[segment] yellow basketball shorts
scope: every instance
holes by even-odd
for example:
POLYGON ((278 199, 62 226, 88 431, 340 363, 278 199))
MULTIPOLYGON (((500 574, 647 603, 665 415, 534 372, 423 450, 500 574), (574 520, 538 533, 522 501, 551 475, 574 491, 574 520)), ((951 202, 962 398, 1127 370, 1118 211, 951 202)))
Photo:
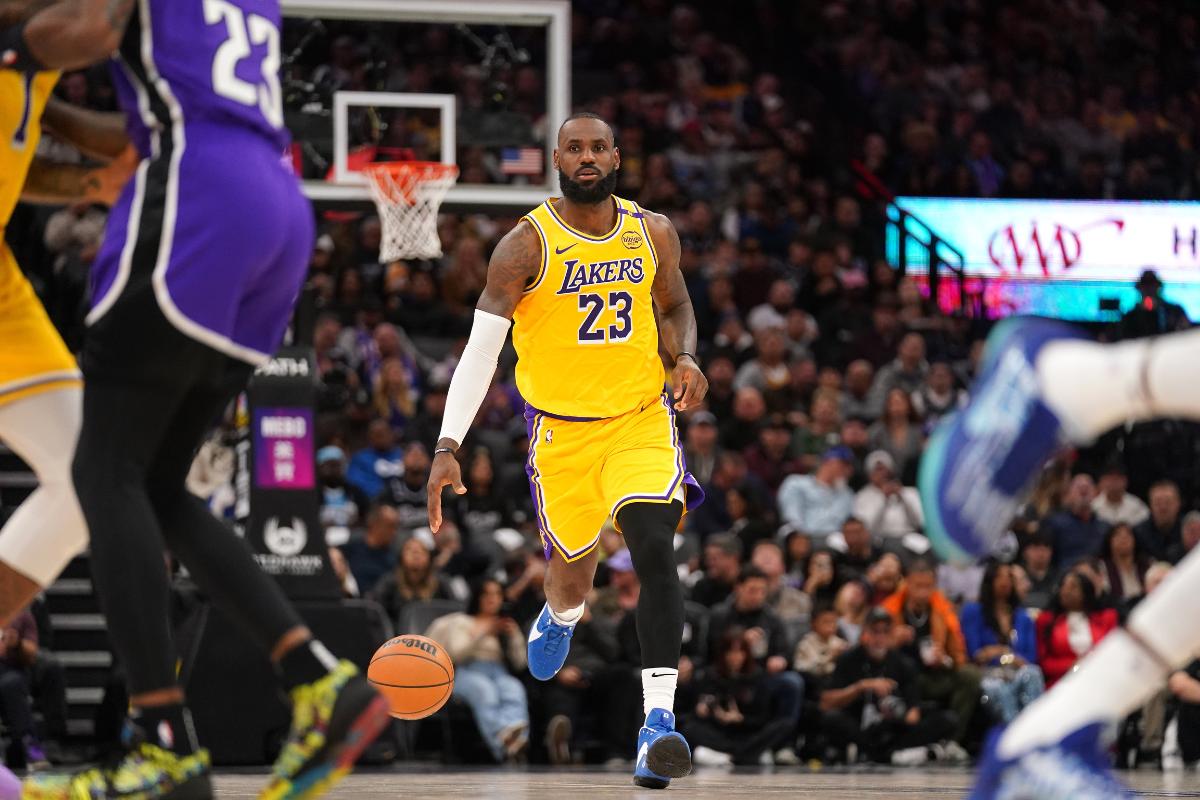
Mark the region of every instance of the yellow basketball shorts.
POLYGON ((596 547, 601 529, 609 516, 615 520, 620 509, 633 502, 668 503, 683 493, 688 510, 703 501, 703 491, 687 470, 670 399, 666 393, 644 402, 641 407, 615 417, 599 419, 564 418, 545 413, 527 405, 525 413, 530 442, 526 468, 547 559, 556 550, 568 562, 584 557, 596 547))
MULTIPOLYGON (((71 386, 82 386, 82 378, 77 363, 51 322, 28 282, 22 275, 0 285, 0 406, 30 396, 71 386)), ((7 255, 0 252, 0 261, 7 255)), ((0 263, 0 271, 6 265, 0 263)))

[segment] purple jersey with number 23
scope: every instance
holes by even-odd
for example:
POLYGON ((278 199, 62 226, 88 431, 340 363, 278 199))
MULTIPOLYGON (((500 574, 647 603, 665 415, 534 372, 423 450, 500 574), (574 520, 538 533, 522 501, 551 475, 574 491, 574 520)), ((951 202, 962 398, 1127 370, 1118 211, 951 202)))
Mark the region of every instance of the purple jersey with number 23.
POLYGON ((143 160, 112 212, 106 240, 93 269, 93 305, 88 322, 95 324, 134 293, 152 291, 163 314, 185 334, 240 360, 261 364, 280 343, 311 254, 313 223, 311 208, 282 156, 291 138, 284 127, 280 78, 280 0, 139 0, 111 67, 120 102, 128 118, 127 128, 143 160))

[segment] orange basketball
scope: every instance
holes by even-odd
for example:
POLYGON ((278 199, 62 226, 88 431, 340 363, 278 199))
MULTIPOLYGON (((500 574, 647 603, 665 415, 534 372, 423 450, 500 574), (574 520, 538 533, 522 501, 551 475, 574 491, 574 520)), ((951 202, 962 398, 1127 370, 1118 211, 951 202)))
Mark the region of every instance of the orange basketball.
POLYGON ((368 680, 387 698, 391 715, 397 719, 416 720, 430 716, 441 708, 451 696, 454 680, 454 666, 440 643, 416 634, 396 637, 382 645, 373 656, 367 671, 368 680))

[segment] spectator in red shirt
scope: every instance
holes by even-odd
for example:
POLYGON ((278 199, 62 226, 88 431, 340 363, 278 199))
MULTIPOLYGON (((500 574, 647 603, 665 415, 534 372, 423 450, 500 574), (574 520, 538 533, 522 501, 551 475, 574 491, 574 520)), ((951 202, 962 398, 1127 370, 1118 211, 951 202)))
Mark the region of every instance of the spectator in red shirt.
POLYGON ((1099 608, 1096 590, 1091 582, 1074 570, 1063 575, 1050 608, 1042 612, 1037 619, 1038 657, 1049 688, 1070 671, 1079 659, 1087 653, 1118 625, 1116 610, 1099 608))

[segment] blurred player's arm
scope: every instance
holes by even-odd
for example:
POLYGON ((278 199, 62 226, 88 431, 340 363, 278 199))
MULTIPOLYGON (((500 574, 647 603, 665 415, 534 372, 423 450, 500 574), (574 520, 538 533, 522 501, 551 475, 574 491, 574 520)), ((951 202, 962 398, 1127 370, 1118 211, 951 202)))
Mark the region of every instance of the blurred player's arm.
POLYGON ((35 11, 53 4, 56 0, 5 0, 0 6, 0 26, 6 26, 18 24, 32 15, 35 11))
POLYGON ((27 202, 49 204, 63 204, 79 202, 97 203, 110 206, 114 204, 122 189, 136 168, 137 158, 131 147, 123 156, 102 167, 87 167, 78 165, 58 163, 39 158, 34 159, 22 190, 21 199, 27 202))
POLYGON ((35 13, 26 21, 0 31, 0 62, 5 66, 22 70, 75 69, 86 67, 104 59, 118 49, 127 24, 135 5, 135 0, 61 0, 35 13))
POLYGON ((680 268, 681 244, 675 228, 667 217, 643 210, 659 264, 652 289, 654 303, 658 310, 658 319, 661 343, 673 360, 672 382, 676 409, 682 411, 699 404, 707 393, 708 383, 701 370, 695 355, 697 344, 697 325, 694 311, 680 268))
POLYGON ((126 115, 118 112, 98 112, 78 107, 52 97, 47 103, 41 122, 43 128, 87 155, 105 161, 110 161, 120 157, 132 146, 125 127, 126 115))
POLYGON ((42 120, 43 127, 87 155, 111 163, 101 168, 58 163, 35 157, 22 192, 22 199, 27 202, 57 204, 81 201, 112 205, 136 168, 138 157, 125 130, 123 114, 96 112, 76 107, 52 97, 46 107, 42 120))
POLYGON ((538 272, 542 259, 540 238, 528 223, 521 222, 498 243, 489 263, 486 285, 477 304, 471 334, 452 377, 447 397, 440 437, 436 447, 427 487, 427 502, 431 530, 436 533, 442 524, 441 495, 443 487, 450 485, 458 495, 467 491, 462 484, 460 467, 455 456, 488 390, 495 372, 499 354, 508 335, 512 317, 525 289, 538 272))

